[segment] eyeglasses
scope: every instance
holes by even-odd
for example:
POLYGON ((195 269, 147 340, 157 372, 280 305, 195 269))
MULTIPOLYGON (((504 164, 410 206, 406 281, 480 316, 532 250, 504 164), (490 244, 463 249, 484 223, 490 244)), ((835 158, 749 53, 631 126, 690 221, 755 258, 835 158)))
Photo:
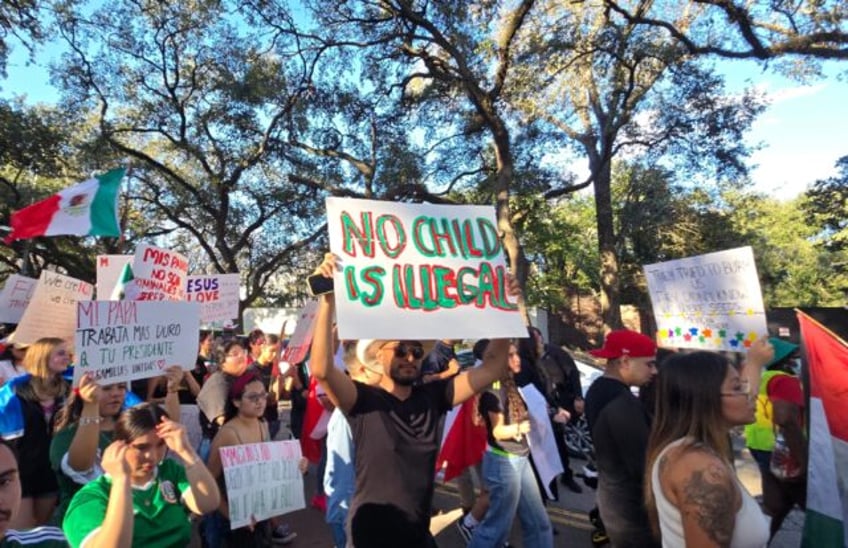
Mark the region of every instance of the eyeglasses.
POLYGON ((394 351, 395 358, 401 359, 405 358, 410 354, 412 354, 413 358, 417 360, 422 358, 424 354, 424 350, 422 344, 410 343, 401 343, 394 347, 383 347, 394 351))
POLYGON ((245 393, 242 397, 252 403, 258 403, 267 399, 267 392, 262 392, 260 393, 245 393))

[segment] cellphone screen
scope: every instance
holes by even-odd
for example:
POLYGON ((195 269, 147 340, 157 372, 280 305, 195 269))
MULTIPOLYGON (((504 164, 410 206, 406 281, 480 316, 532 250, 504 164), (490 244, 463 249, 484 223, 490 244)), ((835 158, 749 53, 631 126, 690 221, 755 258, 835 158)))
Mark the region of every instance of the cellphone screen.
POLYGON ((333 279, 331 278, 327 278, 319 274, 308 276, 307 281, 310 294, 313 296, 317 296, 332 292, 334 288, 333 279))

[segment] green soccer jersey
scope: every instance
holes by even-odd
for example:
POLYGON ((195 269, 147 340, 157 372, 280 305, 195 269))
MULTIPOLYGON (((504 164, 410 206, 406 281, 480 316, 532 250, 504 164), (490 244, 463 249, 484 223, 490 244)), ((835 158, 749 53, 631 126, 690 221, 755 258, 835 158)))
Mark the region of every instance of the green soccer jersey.
POLYGON ((66 456, 77 430, 77 424, 63 429, 55 434, 51 441, 49 454, 51 466, 56 475, 59 488, 58 504, 53 516, 51 523, 60 526, 71 499, 82 486, 98 478, 102 473, 99 462, 104 451, 113 440, 113 431, 100 431, 99 436, 98 449, 95 460, 95 464, 91 470, 83 472, 74 472, 68 469, 66 462, 64 468, 62 463, 66 456))
POLYGON ((19 548, 23 547, 38 548, 67 548, 68 544, 61 529, 55 527, 45 526, 23 531, 11 530, 7 530, 5 535, 0 541, 0 548, 19 548))
MULTIPOLYGON (((190 488, 184 469, 181 465, 167 458, 158 466, 157 477, 143 487, 132 486, 134 521, 132 547, 183 548, 189 544, 191 535, 189 512, 180 499, 190 488)), ((72 500, 65 515, 63 529, 71 546, 78 548, 86 538, 100 528, 106 513, 111 486, 109 476, 102 476, 79 490, 72 500)))

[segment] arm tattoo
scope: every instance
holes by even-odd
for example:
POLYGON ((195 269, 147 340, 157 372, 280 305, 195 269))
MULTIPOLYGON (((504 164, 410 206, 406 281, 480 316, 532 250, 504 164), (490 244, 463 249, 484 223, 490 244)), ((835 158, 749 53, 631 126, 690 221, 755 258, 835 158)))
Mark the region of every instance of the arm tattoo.
POLYGON ((727 485, 725 480, 727 473, 720 465, 712 464, 705 470, 698 470, 693 473, 684 485, 684 504, 685 512, 693 514, 702 530, 717 544, 724 547, 730 545, 735 524, 734 499, 734 491, 731 485, 727 485))

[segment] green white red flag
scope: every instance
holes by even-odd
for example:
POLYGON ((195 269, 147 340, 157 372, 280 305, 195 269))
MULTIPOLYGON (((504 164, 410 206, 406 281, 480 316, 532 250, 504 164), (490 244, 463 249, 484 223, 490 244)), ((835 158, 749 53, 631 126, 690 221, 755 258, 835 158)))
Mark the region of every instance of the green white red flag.
POLYGON ((848 396, 848 344, 826 328, 802 312, 797 311, 810 377, 810 415, 807 508, 802 543, 803 548, 816 548, 828 546, 848 546, 848 474, 848 396))
POLYGON ((13 213, 11 219, 12 232, 4 240, 7 245, 16 240, 28 239, 40 236, 75 235, 111 236, 119 237, 121 233, 118 215, 118 194, 120 183, 125 173, 125 168, 119 168, 77 184, 34 204, 13 213))

